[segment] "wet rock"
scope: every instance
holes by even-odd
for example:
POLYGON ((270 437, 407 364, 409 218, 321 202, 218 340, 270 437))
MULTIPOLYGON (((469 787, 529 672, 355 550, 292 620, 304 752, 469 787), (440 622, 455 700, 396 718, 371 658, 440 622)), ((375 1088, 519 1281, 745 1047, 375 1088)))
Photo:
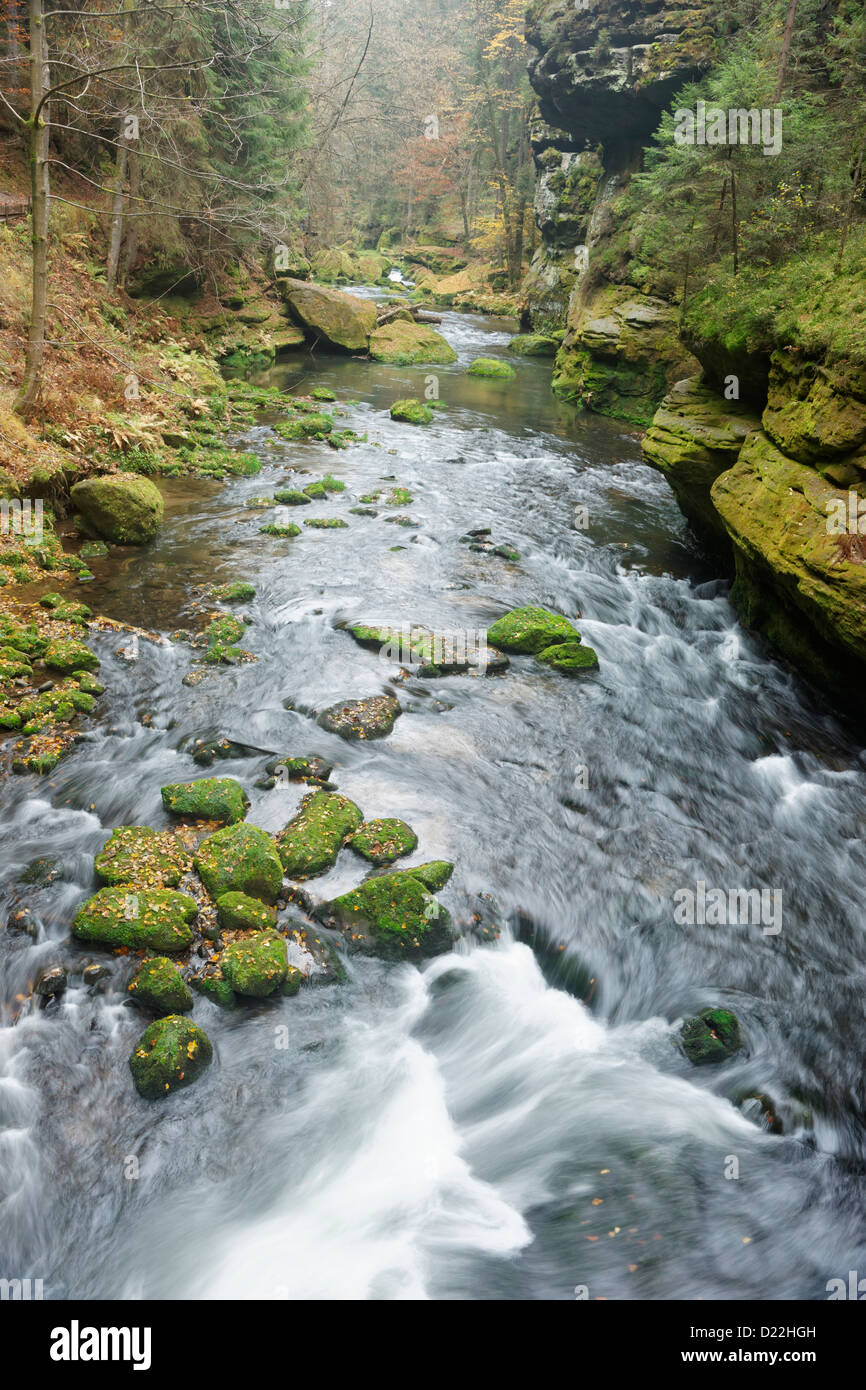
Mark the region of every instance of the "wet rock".
POLYGON ((357 888, 325 905, 321 910, 325 923, 339 927, 351 948, 388 959, 411 959, 439 954, 450 950, 452 942, 451 921, 449 914, 416 876, 407 871, 370 878, 357 888))
POLYGON ((300 528, 293 523, 283 525, 281 524, 272 523, 260 528, 260 533, 279 538, 295 538, 302 534, 300 528))
POLYGON ((325 783, 329 781, 333 770, 333 764, 325 759, 314 755, 295 757, 285 757, 268 764, 266 770, 278 780, 300 781, 310 783, 325 783))
POLYGON ((706 1009, 698 1016, 685 1020, 681 1030, 681 1041, 682 1049, 689 1060, 695 1065, 717 1064, 726 1061, 742 1048, 742 1041, 738 1021, 733 1013, 723 1009, 706 1009))
POLYGON ((220 928, 228 931, 251 930, 259 932, 276 927, 277 913, 275 907, 266 905, 260 901, 243 893, 231 892, 221 895, 217 900, 217 914, 220 928))
POLYGON ((565 643, 580 644, 580 635, 569 620, 562 615, 540 607, 529 606, 510 611, 492 625, 487 634, 488 642, 510 653, 536 654, 551 647, 565 643))
POLYGON ((256 595, 256 590, 254 586, 248 583, 240 581, 234 583, 211 587, 208 592, 210 597, 222 602, 245 602, 252 601, 256 595))
POLYGON ((7 930, 21 933, 33 938, 38 936, 39 927, 29 908, 18 908, 9 913, 6 920, 6 926, 7 930))
POLYGON ((292 279, 280 279, 278 286, 291 315, 311 339, 317 339, 336 349, 347 352, 367 352, 370 336, 377 327, 377 309, 371 301, 292 279))
POLYGON ((361 824, 349 842, 352 849, 377 867, 392 863, 397 859, 413 852, 418 843, 416 834, 404 821, 397 819, 379 819, 361 824))
POLYGON ((467 370, 467 374, 474 376, 489 378, 512 378, 516 375, 514 367, 509 363, 502 360, 482 357, 474 360, 467 370))
POLYGON ((212 898, 216 901, 225 894, 236 892, 270 903, 274 902, 282 885, 283 871, 274 841, 270 835, 254 826, 240 824, 218 831, 207 838, 200 847, 195 862, 199 874, 212 898))
POLYGON ((537 661, 548 666, 562 674, 576 675, 589 670, 596 670, 600 667, 597 655, 591 648, 573 642, 554 645, 536 654, 537 661))
POLYGON ((317 721, 320 727, 349 741, 368 740, 385 737, 392 731, 396 720, 402 712, 398 701, 392 696, 376 696, 364 699, 337 703, 319 714, 317 721))
POLYGON ((454 864, 448 861, 432 861, 422 865, 413 867, 405 871, 419 880, 429 892, 435 893, 444 888, 449 881, 454 871, 454 864))
POLYGON ((270 996, 286 982, 289 970, 285 939, 274 931, 265 931, 234 943, 223 952, 220 961, 220 967, 224 978, 235 992, 243 997, 262 998, 270 996))
POLYGON ((165 810, 180 817, 220 821, 232 824, 243 820, 249 808, 250 802, 239 782, 230 778, 209 778, 182 784, 170 784, 160 789, 165 810))
POLYGON ((143 961, 127 987, 129 996, 135 1003, 161 1016, 184 1013, 192 1009, 193 997, 173 962, 164 956, 143 961))
POLYGON ((736 1102, 743 1115, 757 1125, 771 1133, 780 1134, 784 1133, 784 1124, 778 1113, 778 1107, 771 1097, 763 1093, 755 1091, 739 1095, 736 1102))
POLYGON ((64 992, 67 987, 67 969, 60 963, 41 969, 37 978, 33 991, 40 997, 50 997, 64 992))
POLYGON ((520 355, 534 357, 555 357, 558 350, 559 344, 557 339, 538 334, 521 334, 511 339, 509 343, 509 350, 520 355))
POLYGON ((93 862, 96 875, 103 883, 111 885, 123 884, 152 888, 176 887, 190 864, 190 857, 176 839, 167 832, 157 832, 147 827, 118 827, 93 862))
POLYGON ((91 671, 97 669, 100 664, 99 658, 82 643, 72 638, 68 639, 55 639, 48 644, 43 657, 45 665, 64 674, 80 671, 91 671))
POLYGON ((408 314, 407 318, 397 317, 375 329, 370 338, 370 355, 375 361, 399 365, 426 364, 449 364, 457 361, 457 354, 444 337, 429 326, 414 322, 408 314))
POLYGON ((181 1016, 172 1015, 154 1022, 145 1032, 131 1055, 129 1063, 137 1090, 146 1099, 154 1100, 164 1097, 193 1083, 209 1066, 213 1057, 212 1045, 206 1034, 189 1020, 181 1016))
POLYGON ((142 544, 155 536, 163 520, 164 504, 160 492, 152 482, 137 474, 120 474, 89 478, 74 485, 70 493, 72 501, 90 527, 106 540, 122 544, 142 544))
POLYGON ((415 425, 428 425, 432 423, 434 418, 434 413, 427 405, 415 398, 409 398, 395 402, 390 409, 391 418, 396 421, 408 423, 415 425))
POLYGON ((191 924, 198 914, 198 905, 193 897, 168 889, 135 889, 127 885, 102 889, 81 907, 72 924, 72 935, 81 940, 99 943, 112 948, 151 949, 166 953, 175 953, 185 950, 192 944, 194 933, 191 924))
POLYGON ((18 882, 23 885, 39 887, 45 887, 62 877, 62 865, 59 860, 46 857, 32 860, 19 877, 18 882))
POLYGON ((110 978, 112 972, 109 966, 100 962, 90 962, 84 968, 82 974, 85 985, 89 987, 95 986, 104 980, 110 978))
POLYGON ((293 489, 282 489, 274 492, 274 501, 278 504, 284 506, 303 506, 311 504, 312 498, 302 491, 298 491, 293 489))
POLYGON ((353 802, 336 793, 316 792, 304 799, 298 814, 277 837, 277 846, 282 865, 288 877, 295 879, 307 879, 324 873, 335 864, 341 847, 361 824, 363 817, 361 811, 353 802))
POLYGON ((237 997, 219 967, 214 965, 208 965, 200 972, 190 976, 188 982, 192 989, 219 1006, 229 1008, 234 1006, 237 1002, 237 997))
POLYGON ((339 518, 309 518, 304 520, 304 526, 315 529, 340 529, 348 527, 348 523, 339 518))

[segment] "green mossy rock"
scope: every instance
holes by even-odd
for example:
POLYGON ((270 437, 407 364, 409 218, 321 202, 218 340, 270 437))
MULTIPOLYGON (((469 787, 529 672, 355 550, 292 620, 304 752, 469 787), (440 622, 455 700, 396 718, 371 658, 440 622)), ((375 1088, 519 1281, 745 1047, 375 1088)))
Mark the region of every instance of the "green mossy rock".
POLYGON ((396 720, 402 712, 398 701, 393 696, 376 696, 360 700, 341 702, 320 713, 317 719, 318 725, 348 741, 364 741, 384 737, 392 731, 396 720))
POLYGON ((206 1034, 189 1020, 181 1016, 172 1015, 156 1021, 146 1030, 130 1057, 130 1067, 137 1090, 144 1099, 154 1100, 162 1098, 193 1083, 209 1066, 213 1057, 212 1045, 206 1034))
POLYGON ((352 849, 377 867, 392 863, 397 859, 413 852, 417 846, 417 836, 408 824, 398 819, 381 819, 363 823, 352 837, 350 844, 352 849))
POLYGON ((339 518, 309 518, 304 520, 304 526, 313 529, 346 529, 349 523, 339 518))
POLYGON ((529 606, 510 611, 492 625, 487 634, 488 642, 495 647, 510 652, 534 655, 544 650, 564 643, 577 644, 581 642, 580 635, 567 618, 544 608, 529 606))
POLYGON ((498 359, 482 358, 474 359, 466 373, 473 376, 488 378, 512 378, 516 375, 514 367, 509 363, 498 359))
POLYGON ((277 913, 275 907, 266 905, 260 901, 243 893, 231 892, 222 895, 216 902, 219 925, 226 930, 247 930, 262 931, 276 927, 277 913))
POLYGON ((165 956, 144 961, 128 985, 129 997, 137 1004, 161 1016, 188 1012, 193 1004, 193 997, 174 963, 165 956))
POLYGON ((220 957, 220 966, 223 976, 235 993, 243 997, 262 998, 270 996, 286 982, 289 970, 285 938, 272 931, 264 931, 229 946, 220 957))
POLYGON ((510 351, 522 356, 555 358, 559 345, 558 340, 543 335, 533 334, 520 334, 510 340, 509 347, 510 351))
POLYGON ((314 793, 303 800, 298 814, 277 837, 277 846, 282 865, 288 877, 295 879, 316 877, 335 865, 341 847, 357 830, 363 819, 360 809, 348 799, 338 794, 323 791, 314 793))
POLYGON ((186 950, 193 943, 194 933, 191 924, 198 914, 198 905, 193 897, 168 889, 142 889, 130 884, 102 889, 80 908, 72 924, 71 933, 76 939, 97 943, 113 948, 149 949, 171 954, 186 950))
POLYGON ((419 880, 429 892, 436 893, 445 887, 452 876, 455 865, 448 861, 432 861, 425 864, 405 870, 419 880))
POLYGON ((303 757, 285 757, 268 764, 265 770, 272 776, 279 776, 281 771, 288 780, 292 780, 316 783, 329 782, 333 768, 333 764, 324 759, 314 755, 303 757))
POLYGON ((105 687, 90 673, 82 671, 75 671, 73 674, 73 680, 77 682, 79 689, 84 693, 96 697, 101 696, 104 692, 105 687))
POLYGON ((334 402, 338 399, 335 393, 327 387, 314 387, 310 394, 312 399, 321 402, 334 402))
POLYGON ((370 336, 370 355, 375 361, 397 365, 433 364, 446 365, 457 362, 457 354, 444 337, 428 325, 398 318, 376 329, 370 336))
POLYGON ((694 1065, 718 1064, 735 1055, 743 1046, 738 1021, 733 1013, 723 1009, 707 1009, 696 1017, 686 1020, 681 1029, 682 1048, 685 1054, 694 1065))
POLYGON ((292 279, 278 281, 279 288, 291 315, 311 339, 315 338, 337 350, 351 353, 367 351, 370 336, 377 326, 377 309, 371 301, 292 279))
POLYGON ((43 659, 46 666, 65 674, 81 671, 92 671, 99 668, 100 662, 98 657, 79 641, 70 639, 56 639, 48 643, 43 659))
POLYGON ((572 642, 549 646, 537 654, 536 660, 563 674, 575 675, 588 670, 596 670, 600 667, 597 655, 591 648, 572 642))
POLYGON ((195 860, 195 865, 211 897, 216 901, 226 894, 236 892, 273 904, 282 885, 283 871, 273 838, 261 829, 245 824, 238 824, 216 832, 202 843, 195 860))
POLYGON ((204 638, 208 647, 212 648, 216 646, 230 646, 237 643, 245 633, 246 627, 244 623, 228 614, 213 621, 205 631, 204 638))
POLYGON ((235 993, 223 976, 221 970, 210 964, 202 973, 190 976, 189 983, 193 990, 217 1005, 227 1008, 235 1007, 237 1000, 235 993))
POLYGON ((326 918, 342 930, 347 941, 356 949, 388 959, 404 959, 440 954, 451 949, 451 921, 447 912, 416 875, 407 871, 370 878, 357 888, 329 903, 324 910, 326 918))
POLYGON ((419 400, 414 398, 408 398, 394 403, 389 410, 392 420, 418 425, 429 425, 434 420, 434 413, 429 407, 419 400))
POLYGON ((73 503, 90 527, 106 540, 121 544, 142 544, 152 539, 160 528, 164 514, 164 502, 158 489, 151 481, 136 474, 121 474, 89 478, 73 486, 70 493, 73 503))
POLYGON ((312 499, 303 492, 295 490, 279 490, 274 493, 274 500, 277 504, 285 506, 299 506, 310 505, 312 499))
POLYGON ((224 822, 231 825, 243 820, 249 808, 250 802, 240 783, 230 778, 208 778, 183 784, 170 784, 161 789, 163 804, 166 810, 177 816, 224 822))
POLYGON ((247 602, 253 600, 256 596, 256 590, 254 586, 245 582, 238 582, 212 587, 209 591, 209 596, 219 601, 226 602, 247 602))
POLYGON ((97 877, 107 885, 130 884, 140 888, 175 888, 192 861, 177 840, 168 832, 157 832, 147 827, 117 827, 101 852, 95 857, 94 866, 97 877))
POLYGON ((300 528, 294 524, 283 525, 271 523, 260 528, 261 534, 282 538, 295 538, 302 534, 300 528))

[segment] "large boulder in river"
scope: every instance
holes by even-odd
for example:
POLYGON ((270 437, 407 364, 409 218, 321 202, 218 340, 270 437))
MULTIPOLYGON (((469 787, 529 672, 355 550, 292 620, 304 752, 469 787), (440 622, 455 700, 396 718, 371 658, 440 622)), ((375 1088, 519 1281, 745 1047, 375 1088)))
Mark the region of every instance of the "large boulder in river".
POLYGON ((195 860, 196 868, 212 898, 217 901, 226 894, 239 893, 270 903, 275 900, 282 884, 283 872, 281 863, 272 837, 259 828, 245 824, 238 824, 218 831, 202 842, 195 860))
POLYGON ((496 647, 515 653, 536 654, 556 645, 566 643, 581 643, 580 635, 569 620, 562 615, 537 606, 528 606, 510 611, 492 625, 487 634, 488 641, 496 647))
POLYGON ((193 996, 174 963, 165 956, 143 961, 127 988, 129 996, 135 1003, 160 1016, 165 1016, 188 1012, 193 1006, 193 996))
POLYGON ((275 931, 263 931, 235 942, 224 951, 220 959, 220 967, 223 976, 235 993, 247 998, 265 998, 272 994, 286 982, 289 970, 286 939, 275 931))
POLYGON ((130 1066, 137 1090, 146 1099, 153 1100, 163 1098, 172 1092, 189 1086, 205 1071, 212 1061, 213 1048, 206 1034, 189 1020, 181 1016, 174 1015, 155 1021, 143 1034, 130 1058, 130 1066))
POLYGON ((299 813, 277 838, 277 848, 285 873, 292 879, 315 877, 325 872, 334 865, 344 842, 359 829, 363 819, 362 811, 352 802, 339 794, 322 791, 314 793, 303 800, 299 813))
POLYGON ((153 538, 162 523, 164 512, 164 502, 159 490, 150 480, 135 474, 120 473, 86 479, 74 485, 70 492, 71 500, 87 524, 104 539, 121 544, 142 544, 153 538))
POLYGON ((369 347, 370 355, 376 361, 398 365, 429 364, 449 364, 457 361, 457 354, 444 337, 428 325, 401 318, 396 318, 379 327, 371 334, 369 347))
POLYGON ((327 923, 341 929, 348 943, 356 949, 388 959, 412 959, 440 954, 449 951, 452 943, 451 919, 447 911, 425 886, 421 878, 408 871, 387 874, 369 879, 356 888, 325 905, 320 913, 327 923))
POLYGON ((402 712, 399 702, 392 696, 375 696, 359 700, 341 702, 330 707, 319 714, 317 722, 322 728, 338 735, 348 741, 362 741, 384 737, 392 731, 396 720, 402 712))
POLYGON ((367 352, 370 338, 377 325, 377 311, 374 303, 339 291, 291 279, 279 281, 279 287, 291 316, 300 324, 309 338, 318 340, 338 350, 353 353, 367 352))
POLYGON ((168 832, 158 832, 148 827, 125 826, 116 828, 94 861, 94 868, 98 878, 107 885, 128 884, 149 888, 176 887, 189 866, 189 857, 180 842, 168 832))
POLYGON ((232 778, 206 778, 187 783, 166 785, 161 790, 163 804, 166 810, 180 817, 219 821, 233 824, 243 820, 251 804, 241 784, 232 778))
POLYGON ((128 884, 103 889, 88 900, 79 910, 72 924, 71 933, 76 939, 115 948, 146 949, 172 954, 186 950, 194 940, 192 924, 198 912, 198 905, 193 897, 168 889, 140 889, 128 884))

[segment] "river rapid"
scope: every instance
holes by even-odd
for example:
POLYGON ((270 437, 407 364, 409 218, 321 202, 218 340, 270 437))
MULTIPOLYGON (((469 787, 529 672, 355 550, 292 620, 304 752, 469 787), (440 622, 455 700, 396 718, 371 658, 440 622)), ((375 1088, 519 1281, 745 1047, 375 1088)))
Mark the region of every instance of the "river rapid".
MULTIPOLYGON (((97 562, 85 599, 96 612, 166 634, 190 621, 196 586, 245 578, 257 587, 245 643, 258 663, 220 670, 193 691, 182 685, 191 654, 183 644, 140 642, 136 661, 123 660, 116 633, 94 638, 107 691, 85 737, 48 780, 8 776, 2 783, 1 917, 24 899, 40 919, 38 941, 0 930, 0 1276, 42 1278, 47 1299, 825 1299, 827 1281, 866 1267, 863 817, 866 765, 857 737, 738 624, 724 585, 693 543, 666 483, 641 462, 637 438, 612 421, 577 415, 549 394, 550 363, 518 359, 511 382, 464 376, 473 357, 507 355, 507 324, 447 312, 442 330, 461 356, 454 368, 398 368, 320 355, 277 366, 262 379, 295 392, 331 387, 350 426, 370 438, 346 451, 280 441, 263 422, 241 437, 264 461, 263 473, 224 484, 166 480, 166 525, 153 545, 97 562), (69 922, 93 886, 92 859, 116 824, 168 825, 159 787, 203 774, 187 752, 190 738, 217 732, 264 751, 216 766, 250 792, 250 822, 276 832, 292 817, 305 788, 254 789, 270 753, 319 753, 335 761, 334 782, 371 817, 401 816, 419 835, 415 862, 452 858, 457 871, 440 898, 461 921, 481 902, 503 928, 495 942, 464 934, 451 953, 420 968, 349 957, 347 983, 228 1013, 199 998, 194 1016, 215 1044, 215 1064, 192 1088, 156 1105, 136 1096, 126 1061, 145 1023, 124 995, 126 963, 68 942, 69 922), (359 617, 479 632, 508 609, 533 602, 574 615, 601 671, 573 681, 518 656, 504 675, 390 682, 395 670, 335 625, 359 617), (676 923, 673 895, 696 884, 783 892, 782 928, 676 923), (350 522, 288 541, 259 534, 265 515, 244 505, 291 476, 296 487, 331 471, 348 490, 305 511, 350 522), (304 711, 392 689, 406 710, 388 739, 357 746, 322 731, 304 711), (675 1046, 678 1021, 712 1004, 737 1013, 747 1047, 723 1067, 694 1068, 675 1046), (417 530, 348 513, 363 492, 406 486, 417 530), (433 373, 447 405, 425 429, 391 421, 387 408, 399 397, 423 395, 433 373), (71 967, 68 992, 45 1010, 24 1001, 38 968, 60 958, 71 967), (522 553, 518 563, 471 550, 458 538, 481 526, 522 553), (739 1098, 754 1090, 771 1096, 784 1133, 769 1133, 739 1098), (61 873, 44 888, 20 885, 26 866, 47 855, 61 873), (86 988, 80 968, 94 957, 112 961, 113 987, 86 988)), ((360 881, 359 862, 348 850, 314 892, 329 898, 360 881)))

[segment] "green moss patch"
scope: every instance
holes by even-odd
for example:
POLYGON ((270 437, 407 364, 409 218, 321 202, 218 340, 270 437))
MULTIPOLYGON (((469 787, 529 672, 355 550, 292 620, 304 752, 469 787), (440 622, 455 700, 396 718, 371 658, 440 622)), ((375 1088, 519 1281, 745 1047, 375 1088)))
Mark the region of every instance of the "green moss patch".
POLYGON ((408 423, 415 425, 430 425, 434 418, 434 413, 429 407, 416 398, 408 398, 394 403, 390 409, 391 418, 396 421, 408 423))
POLYGON ((218 821, 234 824, 244 819, 251 803, 239 782, 230 778, 208 778, 182 784, 171 784, 160 789, 165 810, 182 817, 218 821))
POLYGON ((165 956, 144 961, 128 985, 128 996, 137 1004, 161 1016, 185 1013, 192 1007, 193 997, 174 963, 165 956))
POLYGON ((407 871, 368 879, 357 888, 329 903, 324 910, 326 918, 342 930, 348 943, 357 949, 389 959, 401 959, 439 954, 451 948, 451 924, 449 914, 416 876, 407 871))
POLYGON ((417 836, 408 824, 398 819, 380 819, 363 823, 352 837, 350 844, 355 851, 376 866, 382 866, 393 862, 400 857, 412 853, 417 846, 417 836))
POLYGON ((707 1009, 696 1017, 686 1020, 681 1029, 681 1042, 684 1053, 694 1065, 718 1064, 728 1059, 741 1049, 742 1041, 738 1021, 734 1014, 724 1009, 707 1009))
POLYGON ((231 892, 222 895, 217 901, 217 914, 219 923, 222 928, 229 931, 250 930, 260 931, 275 928, 277 916, 275 907, 264 904, 258 900, 243 893, 231 892))
POLYGON ((287 875, 294 879, 315 877, 333 867, 342 846, 361 824, 363 817, 360 809, 352 802, 338 793, 316 792, 305 798, 297 815, 277 837, 277 846, 282 865, 287 875))
POLYGON ((516 375, 514 367, 509 363, 498 359, 482 358, 474 359, 467 370, 467 374, 478 377, 491 378, 512 378, 516 375))
POLYGON ((213 1057, 213 1048, 206 1034, 189 1020, 178 1015, 171 1015, 150 1025, 139 1041, 130 1058, 130 1066, 137 1091, 146 1099, 153 1100, 162 1098, 193 1083, 209 1066, 213 1057))
POLYGON ((204 841, 196 855, 195 864, 200 876, 212 898, 217 901, 227 893, 238 892, 271 904, 275 900, 282 884, 283 869, 272 837, 257 827, 240 823, 216 832, 204 841))
POLYGON ((116 948, 149 949, 169 953, 183 952, 192 944, 194 933, 191 924, 198 914, 198 905, 193 898, 169 889, 141 889, 129 884, 102 889, 81 907, 72 924, 72 935, 78 939, 116 948))
POLYGON ((99 668, 100 662, 98 657, 83 644, 74 638, 50 640, 45 650, 43 659, 46 666, 62 673, 70 673, 78 671, 91 671, 99 668))
POLYGON ((225 950, 220 959, 220 967, 224 978, 235 992, 243 997, 262 998, 270 996, 284 984, 288 976, 287 948, 285 939, 275 932, 265 931, 234 943, 225 950))
POLYGON ((147 827, 120 827, 115 829, 101 852, 95 857, 94 868, 98 878, 108 885, 129 884, 144 888, 175 888, 191 864, 191 858, 171 833, 157 832, 147 827))

